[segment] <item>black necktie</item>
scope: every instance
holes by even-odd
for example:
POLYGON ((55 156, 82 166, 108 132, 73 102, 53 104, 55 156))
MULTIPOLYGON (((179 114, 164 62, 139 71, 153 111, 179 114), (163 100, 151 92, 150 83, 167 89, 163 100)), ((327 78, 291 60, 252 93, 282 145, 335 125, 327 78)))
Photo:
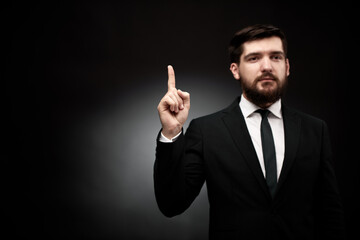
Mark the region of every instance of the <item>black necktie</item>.
POLYGON ((270 125, 268 121, 268 117, 269 111, 267 110, 260 109, 256 111, 256 112, 260 113, 262 117, 261 126, 261 135, 263 154, 266 176, 266 181, 272 197, 274 197, 275 192, 277 183, 277 176, 276 157, 274 141, 273 136, 270 125))

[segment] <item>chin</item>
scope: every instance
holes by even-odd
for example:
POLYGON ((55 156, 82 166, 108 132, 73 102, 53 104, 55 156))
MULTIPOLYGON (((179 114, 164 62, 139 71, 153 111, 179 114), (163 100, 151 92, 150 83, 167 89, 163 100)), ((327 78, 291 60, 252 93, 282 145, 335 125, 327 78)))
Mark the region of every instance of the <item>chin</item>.
POLYGON ((277 91, 277 86, 262 86, 257 89, 259 93, 269 94, 270 93, 277 91))

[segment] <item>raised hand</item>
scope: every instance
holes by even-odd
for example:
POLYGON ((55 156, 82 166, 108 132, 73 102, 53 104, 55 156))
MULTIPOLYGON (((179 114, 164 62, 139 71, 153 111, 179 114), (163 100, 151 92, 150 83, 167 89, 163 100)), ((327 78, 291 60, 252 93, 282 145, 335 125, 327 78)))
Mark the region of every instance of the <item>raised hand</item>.
POLYGON ((188 116, 189 111, 190 107, 190 94, 186 92, 181 91, 180 89, 176 89, 175 80, 175 75, 173 67, 170 64, 168 67, 168 90, 164 97, 161 100, 157 108, 162 126, 162 134, 166 137, 170 139, 178 134, 181 130, 188 116))

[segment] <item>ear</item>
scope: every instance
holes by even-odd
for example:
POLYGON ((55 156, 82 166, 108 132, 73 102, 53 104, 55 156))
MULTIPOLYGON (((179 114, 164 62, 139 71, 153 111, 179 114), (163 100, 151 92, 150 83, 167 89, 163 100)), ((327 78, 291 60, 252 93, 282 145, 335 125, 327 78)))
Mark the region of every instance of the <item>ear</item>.
POLYGON ((236 80, 240 80, 239 67, 239 65, 235 63, 231 63, 230 68, 231 73, 232 71, 233 76, 236 80))
POLYGON ((286 58, 286 75, 289 76, 290 74, 290 67, 289 60, 290 59, 286 58))

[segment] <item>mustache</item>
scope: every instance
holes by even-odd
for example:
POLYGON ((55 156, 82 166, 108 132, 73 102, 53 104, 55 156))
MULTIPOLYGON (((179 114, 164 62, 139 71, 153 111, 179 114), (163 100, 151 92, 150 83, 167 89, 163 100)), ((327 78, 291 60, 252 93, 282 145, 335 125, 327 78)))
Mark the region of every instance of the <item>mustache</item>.
POLYGON ((275 79, 273 80, 277 82, 279 81, 278 77, 277 77, 270 72, 266 72, 264 73, 255 79, 255 83, 256 82, 260 81, 265 78, 270 78, 275 79))

